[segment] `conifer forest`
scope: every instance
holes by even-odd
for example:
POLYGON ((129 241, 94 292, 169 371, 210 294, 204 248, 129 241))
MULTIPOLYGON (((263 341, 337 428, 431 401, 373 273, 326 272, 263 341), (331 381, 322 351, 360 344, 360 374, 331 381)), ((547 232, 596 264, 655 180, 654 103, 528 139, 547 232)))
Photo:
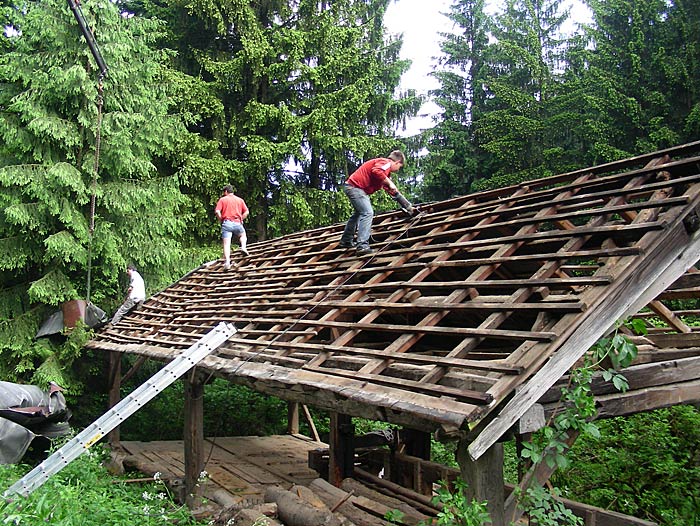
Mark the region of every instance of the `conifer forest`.
MULTIPOLYGON (((86 298, 111 315, 122 302, 127 285, 126 264, 134 263, 145 279, 148 294, 155 293, 203 263, 221 257, 220 233, 213 209, 224 185, 232 184, 251 209, 246 224, 250 243, 347 220, 353 207, 340 189, 346 178, 364 161, 401 148, 407 155, 407 164, 394 178, 411 203, 434 201, 610 162, 700 139, 700 3, 696 0, 582 0, 592 19, 577 24, 564 0, 453 0, 446 15, 445 32, 437 35, 442 53, 431 72, 439 86, 426 96, 418 88, 401 88, 400 80, 411 64, 400 56, 404 36, 388 32, 383 18, 391 0, 83 0, 79 4, 108 70, 102 73, 65 0, 0 0, 4 31, 0 40, 0 380, 41 385, 56 381, 73 401, 102 388, 102 359, 81 349, 91 332, 77 329, 64 339, 34 339, 41 324, 67 300, 86 298), (399 133, 406 120, 416 116, 428 97, 440 108, 428 129, 407 138, 399 133)), ((687 407, 603 433, 607 451, 622 446, 613 439, 669 441, 658 461, 660 473, 647 471, 649 492, 618 486, 619 495, 608 494, 591 478, 601 466, 569 475, 587 485, 592 503, 666 524, 700 525, 700 443, 698 410, 687 407), (668 477, 662 489, 657 476, 668 477)), ((376 213, 396 206, 380 191, 373 199, 376 213)), ((625 471, 618 455, 607 462, 608 470, 625 471)), ((576 452, 576 463, 587 461, 584 450, 576 452)), ((646 461, 631 455, 630 464, 640 466, 646 461)))

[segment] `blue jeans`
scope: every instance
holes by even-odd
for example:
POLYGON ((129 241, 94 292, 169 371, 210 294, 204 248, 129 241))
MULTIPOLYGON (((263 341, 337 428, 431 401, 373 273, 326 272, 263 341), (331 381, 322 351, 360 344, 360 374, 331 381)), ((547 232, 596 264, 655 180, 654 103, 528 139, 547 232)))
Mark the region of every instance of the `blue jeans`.
POLYGON ((348 245, 352 244, 355 231, 357 231, 357 249, 369 247, 369 240, 374 212, 369 197, 363 190, 346 184, 343 188, 355 211, 348 221, 341 238, 341 243, 348 245))
POLYGON ((245 231, 243 225, 240 223, 229 220, 224 220, 221 225, 222 239, 228 238, 232 238, 238 239, 245 231))

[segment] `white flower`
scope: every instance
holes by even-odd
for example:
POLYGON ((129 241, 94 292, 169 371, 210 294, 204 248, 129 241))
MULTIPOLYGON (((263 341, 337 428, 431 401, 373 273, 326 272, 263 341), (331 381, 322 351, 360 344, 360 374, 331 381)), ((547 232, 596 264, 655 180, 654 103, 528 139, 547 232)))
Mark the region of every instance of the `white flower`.
POLYGON ((155 481, 160 481, 161 479, 161 473, 159 472, 155 472, 157 473, 154 473, 153 477, 155 481))

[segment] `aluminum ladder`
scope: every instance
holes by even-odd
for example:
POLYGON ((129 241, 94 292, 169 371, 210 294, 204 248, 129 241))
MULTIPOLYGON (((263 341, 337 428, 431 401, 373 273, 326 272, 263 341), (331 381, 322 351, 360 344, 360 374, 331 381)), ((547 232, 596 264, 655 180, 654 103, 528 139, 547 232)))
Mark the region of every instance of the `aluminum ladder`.
POLYGON ((27 496, 47 481, 49 477, 58 472, 78 457, 179 378, 196 365, 200 361, 215 350, 237 332, 232 324, 221 322, 199 340, 166 365, 148 380, 95 421, 4 492, 3 497, 8 497, 14 494, 27 496))

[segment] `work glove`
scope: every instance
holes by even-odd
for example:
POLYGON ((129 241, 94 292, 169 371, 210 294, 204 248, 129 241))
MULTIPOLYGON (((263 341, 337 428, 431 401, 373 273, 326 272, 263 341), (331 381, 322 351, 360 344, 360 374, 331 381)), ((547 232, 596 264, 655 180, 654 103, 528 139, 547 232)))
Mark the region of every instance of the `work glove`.
POLYGON ((407 215, 412 216, 417 214, 417 209, 411 205, 411 204, 401 193, 397 192, 393 198, 397 201, 401 208, 407 215))

